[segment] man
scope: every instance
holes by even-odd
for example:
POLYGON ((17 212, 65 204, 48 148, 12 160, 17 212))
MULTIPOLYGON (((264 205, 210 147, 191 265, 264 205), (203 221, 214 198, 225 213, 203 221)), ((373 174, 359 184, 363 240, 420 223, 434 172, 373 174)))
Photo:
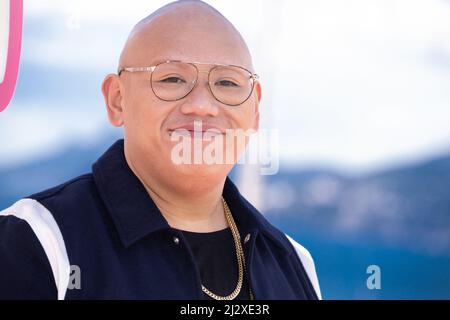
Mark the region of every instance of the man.
POLYGON ((110 122, 115 126, 124 128, 124 140, 116 142, 93 166, 92 172, 56 187, 21 200, 1 213, 0 222, 0 298, 96 299, 320 299, 320 292, 312 258, 304 248, 271 225, 239 193, 227 176, 243 149, 229 144, 217 152, 233 153, 233 163, 177 162, 174 158, 177 134, 190 143, 181 153, 188 154, 207 148, 210 141, 223 138, 227 130, 257 130, 259 125, 259 105, 261 98, 261 86, 253 70, 251 57, 244 41, 232 24, 213 8, 201 1, 179 1, 165 6, 137 24, 130 34, 120 58, 118 74, 107 75, 102 86, 110 122))

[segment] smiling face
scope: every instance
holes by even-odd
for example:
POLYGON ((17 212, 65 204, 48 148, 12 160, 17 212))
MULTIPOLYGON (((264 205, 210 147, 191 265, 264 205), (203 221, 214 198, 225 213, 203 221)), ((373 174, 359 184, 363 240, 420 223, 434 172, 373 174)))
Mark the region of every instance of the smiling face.
MULTIPOLYGON (((260 83, 255 83, 253 92, 249 99, 239 106, 229 106, 216 100, 208 87, 208 73, 217 64, 241 66, 253 72, 253 67, 248 49, 240 36, 231 24, 211 8, 203 3, 186 1, 178 4, 172 4, 163 8, 136 26, 127 42, 121 57, 120 67, 133 67, 152 66, 167 60, 178 60, 188 62, 202 62, 195 65, 199 71, 197 83, 189 95, 177 101, 164 101, 157 97, 150 84, 150 72, 122 72, 120 77, 111 75, 106 78, 103 87, 110 120, 116 126, 124 126, 125 138, 125 153, 130 166, 139 173, 141 179, 158 181, 172 188, 180 188, 193 193, 193 188, 199 192, 223 181, 234 164, 174 164, 172 152, 179 141, 172 141, 173 130, 184 129, 191 133, 190 139, 194 139, 195 123, 201 120, 203 132, 208 129, 223 133, 228 129, 258 130, 259 114, 258 108, 261 95, 260 83)), ((235 152, 235 162, 242 148, 236 151, 236 146, 225 146, 224 152, 235 152)), ((200 144, 203 149, 212 142, 201 139, 200 144)))

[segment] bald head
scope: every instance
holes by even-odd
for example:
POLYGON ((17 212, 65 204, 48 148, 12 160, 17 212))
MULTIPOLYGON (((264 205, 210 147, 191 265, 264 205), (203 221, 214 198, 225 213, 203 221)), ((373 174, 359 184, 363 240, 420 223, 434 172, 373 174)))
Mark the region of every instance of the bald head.
POLYGON ((159 9, 139 22, 133 29, 128 38, 120 57, 119 68, 133 66, 145 66, 165 60, 180 60, 239 65, 253 71, 252 59, 247 46, 241 35, 227 19, 215 9, 202 1, 192 0, 184 0, 171 3, 159 9))

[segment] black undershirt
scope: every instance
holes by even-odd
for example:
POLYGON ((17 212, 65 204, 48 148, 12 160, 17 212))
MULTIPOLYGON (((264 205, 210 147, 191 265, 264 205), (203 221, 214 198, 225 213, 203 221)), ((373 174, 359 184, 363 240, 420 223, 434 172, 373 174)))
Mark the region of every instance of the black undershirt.
MULTIPOLYGON (((203 285, 209 290, 214 293, 221 296, 226 296, 232 293, 236 287, 238 280, 238 267, 236 255, 236 250, 234 240, 230 228, 208 233, 198 233, 186 231, 182 231, 192 250, 198 266, 203 285)), ((243 286, 239 294, 235 299, 240 300, 249 300, 249 291, 246 277, 244 272, 243 286)), ((213 299, 203 292, 203 299, 213 299)))

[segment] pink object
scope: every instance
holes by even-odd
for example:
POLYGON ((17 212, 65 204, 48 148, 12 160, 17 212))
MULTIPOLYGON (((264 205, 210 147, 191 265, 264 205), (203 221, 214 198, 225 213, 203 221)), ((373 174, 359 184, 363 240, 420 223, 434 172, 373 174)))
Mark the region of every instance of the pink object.
POLYGON ((3 80, 0 84, 0 112, 4 110, 7 107, 11 100, 16 86, 19 68, 22 39, 23 13, 23 0, 8 0, 10 12, 9 19, 9 36, 6 60, 6 66, 3 80))

